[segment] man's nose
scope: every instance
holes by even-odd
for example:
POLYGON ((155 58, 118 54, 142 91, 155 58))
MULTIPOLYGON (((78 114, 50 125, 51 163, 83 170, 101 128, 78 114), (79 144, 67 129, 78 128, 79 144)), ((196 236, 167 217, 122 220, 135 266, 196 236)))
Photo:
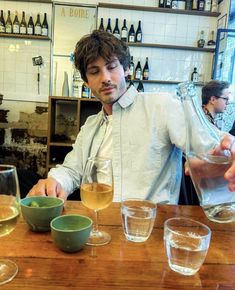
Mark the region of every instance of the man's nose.
POLYGON ((111 81, 110 72, 106 69, 104 69, 101 74, 101 80, 103 83, 110 82, 111 81))

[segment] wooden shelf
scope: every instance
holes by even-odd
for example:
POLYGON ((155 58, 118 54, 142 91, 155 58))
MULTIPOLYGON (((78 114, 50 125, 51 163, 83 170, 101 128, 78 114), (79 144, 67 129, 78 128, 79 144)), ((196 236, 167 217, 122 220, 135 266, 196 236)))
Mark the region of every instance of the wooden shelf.
POLYGON ((126 5, 119 4, 103 3, 99 2, 98 5, 99 8, 106 8, 117 9, 136 10, 142 11, 157 12, 163 13, 182 14, 191 15, 213 17, 217 17, 222 13, 216 12, 211 12, 192 10, 183 10, 179 9, 163 8, 154 7, 146 6, 126 5))
POLYGON ((189 46, 171 45, 163 44, 145 43, 136 43, 128 42, 128 46, 133 47, 142 47, 159 48, 170 49, 185 50, 196 51, 203 52, 207 52, 211 53, 215 52, 215 48, 211 48, 205 47, 207 48, 201 48, 189 46))
MULTIPOLYGON (((171 85, 178 84, 186 81, 175 81, 171 80, 173 81, 169 80, 171 81, 161 80, 141 80, 142 82, 143 83, 156 84, 154 83, 158 84, 156 83, 161 84, 173 84, 171 85)), ((200 86, 202 86, 206 84, 203 82, 197 82, 193 84, 200 86)), ((131 80, 136 83, 140 81, 140 80, 134 79, 135 80, 131 80)), ((129 79, 128 82, 130 82, 129 79)))
MULTIPOLYGON (((53 0, 16 0, 19 2, 28 2, 41 3, 45 3, 52 4, 53 2, 53 0)), ((7 1, 17 1, 15 0, 4 0, 7 1)))
POLYGON ((72 145, 75 141, 74 139, 74 141, 62 142, 54 142, 56 141, 52 142, 49 142, 48 145, 53 146, 54 146, 57 147, 55 146, 61 147, 59 146, 66 147, 71 147, 72 145))
POLYGON ((11 38, 25 39, 40 40, 50 40, 50 38, 45 36, 32 35, 18 34, 12 34, 4 33, 0 33, 0 37, 11 38))

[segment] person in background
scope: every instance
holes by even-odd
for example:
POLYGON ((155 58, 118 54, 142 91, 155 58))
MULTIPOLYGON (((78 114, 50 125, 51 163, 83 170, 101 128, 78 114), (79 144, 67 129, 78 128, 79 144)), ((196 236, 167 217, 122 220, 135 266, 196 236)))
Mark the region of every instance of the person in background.
MULTIPOLYGON (((112 158, 114 182, 114 201, 119 201, 126 195, 141 198, 150 199, 157 203, 178 204, 182 170, 182 152, 185 148, 185 123, 183 110, 181 102, 168 93, 138 93, 133 85, 127 86, 126 81, 129 72, 130 58, 129 48, 126 43, 107 32, 95 30, 90 34, 83 37, 77 44, 75 50, 75 66, 80 72, 82 78, 88 85, 95 97, 101 101, 103 108, 97 115, 89 116, 80 131, 71 152, 66 155, 63 164, 51 169, 48 174, 48 178, 41 180, 30 190, 29 195, 45 195, 56 196, 66 199, 76 189, 80 186, 87 159, 94 156, 112 158)), ((233 150, 235 160, 235 147, 234 142, 235 138, 230 135, 226 135, 221 142, 220 148, 233 150)), ((226 173, 226 177, 229 181, 230 190, 235 189, 235 161, 226 173)), ((200 140, 200 135, 196 141, 200 140)))
POLYGON ((219 113, 223 113, 226 108, 227 104, 229 100, 230 91, 229 88, 230 84, 228 82, 213 80, 209 82, 202 88, 202 107, 205 114, 209 121, 214 125, 216 125, 215 120, 217 114, 219 113))

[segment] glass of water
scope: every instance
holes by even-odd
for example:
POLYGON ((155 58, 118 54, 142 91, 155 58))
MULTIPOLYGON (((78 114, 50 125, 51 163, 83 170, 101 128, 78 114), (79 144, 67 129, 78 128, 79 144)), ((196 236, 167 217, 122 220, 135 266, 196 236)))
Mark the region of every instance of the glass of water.
POLYGON ((126 199, 122 201, 121 206, 122 223, 126 239, 133 242, 145 242, 150 236, 153 229, 154 223, 156 216, 156 204, 149 200, 137 199, 126 199))
POLYGON ((164 240, 166 252, 168 260, 169 267, 174 271, 179 273, 183 275, 194 275, 200 268, 205 260, 210 243, 211 235, 211 231, 209 227, 201 223, 191 219, 187 218, 179 217, 171 218, 165 221, 164 226, 164 240))

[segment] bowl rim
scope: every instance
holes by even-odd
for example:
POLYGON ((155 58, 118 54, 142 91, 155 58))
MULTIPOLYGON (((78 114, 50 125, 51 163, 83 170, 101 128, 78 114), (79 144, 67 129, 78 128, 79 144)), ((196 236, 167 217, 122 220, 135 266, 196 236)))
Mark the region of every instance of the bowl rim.
POLYGON ((93 225, 93 220, 87 216, 79 214, 66 214, 58 216, 51 220, 50 225, 51 230, 53 230, 59 232, 67 232, 69 233, 81 231, 87 229, 93 225), (80 229, 72 230, 63 230, 56 228, 53 226, 53 222, 56 222, 54 221, 60 218, 68 217, 72 217, 73 216, 80 217, 88 219, 90 222, 91 223, 87 226, 80 229))
POLYGON ((50 196, 26 196, 26 197, 21 199, 20 201, 20 205, 27 208, 31 208, 39 210, 54 208, 59 206, 64 205, 64 199, 58 197, 50 196), (60 204, 59 202, 58 204, 44 207, 34 207, 27 205, 21 202, 26 200, 32 198, 44 198, 55 199, 60 200, 60 204))

